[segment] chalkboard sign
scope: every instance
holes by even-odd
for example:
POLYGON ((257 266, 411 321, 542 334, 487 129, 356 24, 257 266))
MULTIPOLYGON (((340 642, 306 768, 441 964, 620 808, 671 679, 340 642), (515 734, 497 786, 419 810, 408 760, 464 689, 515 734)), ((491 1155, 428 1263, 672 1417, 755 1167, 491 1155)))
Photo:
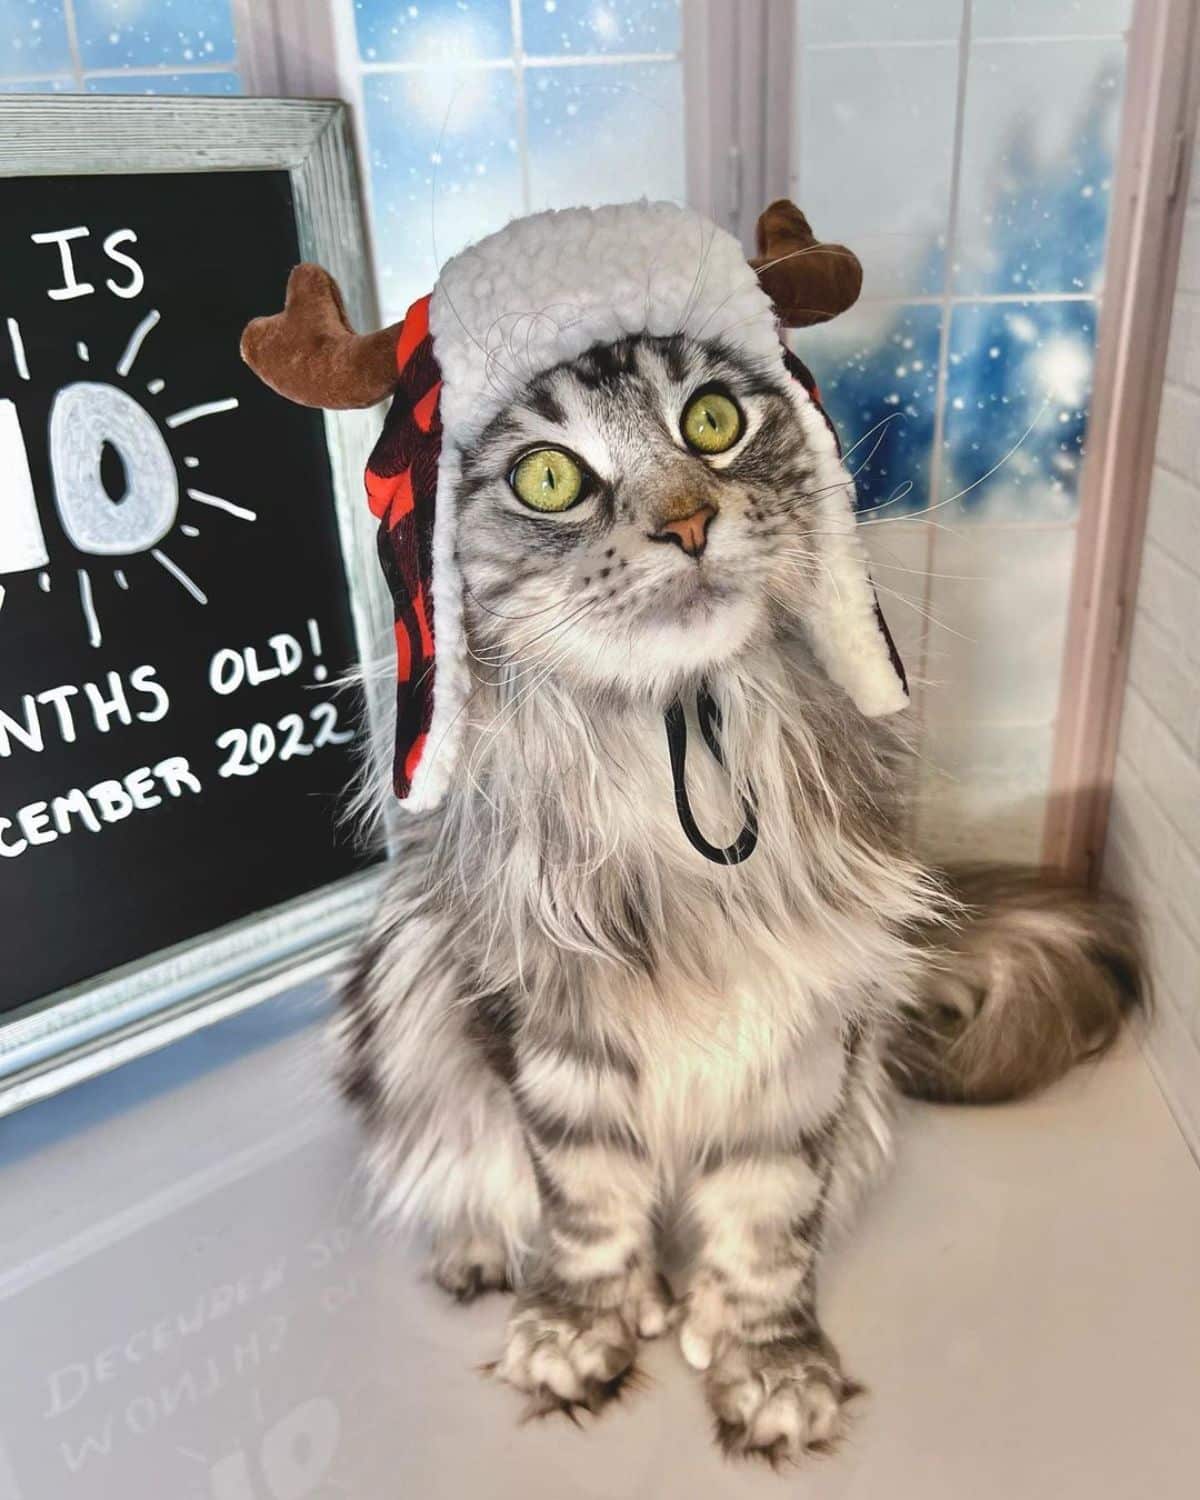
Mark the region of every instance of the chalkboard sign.
POLYGON ((93 1057, 92 1071, 118 1038, 144 1051, 164 1013, 186 1010, 195 1024, 219 994, 227 1011, 270 969, 282 983, 297 959, 330 952, 359 912, 367 857, 340 824, 365 707, 336 684, 361 656, 374 608, 358 565, 361 462, 370 438, 274 397, 239 361, 238 336, 248 319, 278 305, 289 269, 302 258, 359 260, 342 282, 364 303, 355 198, 341 107, 268 101, 7 101, 3 138, 57 142, 5 162, 0 180, 0 832, 0 909, 5 915, 0 987, 0 1083, 44 1093, 68 1050, 93 1057), (214 160, 212 129, 225 136, 225 161, 214 160), (101 171, 94 164, 98 136, 111 142, 101 171), (323 215, 339 242, 320 245, 323 215), (322 169, 321 155, 341 165, 341 180, 322 169), (73 142, 86 159, 71 171, 73 142))

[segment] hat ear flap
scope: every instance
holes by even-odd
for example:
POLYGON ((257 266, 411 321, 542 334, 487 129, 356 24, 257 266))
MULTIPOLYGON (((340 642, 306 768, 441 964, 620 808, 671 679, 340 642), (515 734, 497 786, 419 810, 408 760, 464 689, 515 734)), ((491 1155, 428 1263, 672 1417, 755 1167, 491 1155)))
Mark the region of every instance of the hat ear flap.
POLYGON ((445 463, 440 405, 442 375, 429 328, 429 295, 415 301, 396 330, 392 359, 397 389, 366 470, 366 490, 371 511, 379 520, 378 555, 393 600, 397 674, 396 720, 393 783, 396 796, 414 811, 437 803, 445 789, 445 771, 452 758, 445 740, 461 706, 462 672, 457 670, 463 630, 449 512, 454 500, 448 474, 453 465, 445 463))
POLYGON ((862 543, 857 531, 854 481, 843 462, 836 432, 819 400, 817 387, 806 367, 784 346, 784 363, 790 377, 790 393, 809 453, 813 455, 815 467, 811 496, 818 520, 807 540, 821 564, 813 581, 815 608, 805 624, 815 655, 830 679, 844 690, 865 717, 879 717, 904 709, 910 700, 904 668, 878 602, 862 543))

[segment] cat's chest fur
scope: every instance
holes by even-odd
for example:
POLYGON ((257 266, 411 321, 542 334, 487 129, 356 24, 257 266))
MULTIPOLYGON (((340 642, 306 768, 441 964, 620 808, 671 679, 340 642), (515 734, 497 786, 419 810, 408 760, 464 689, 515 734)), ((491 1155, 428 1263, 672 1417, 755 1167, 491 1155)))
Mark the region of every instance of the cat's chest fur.
POLYGON ((715 1144, 727 1147, 733 1134, 760 1141, 781 1125, 790 1137, 827 1116, 837 1101, 844 1069, 843 1027, 835 1015, 816 1013, 798 985, 787 1008, 764 1003, 752 977, 725 989, 703 1027, 670 1025, 643 1033, 635 1052, 639 1071, 634 1103, 638 1129, 657 1159, 668 1164, 715 1144))
POLYGON ((912 963, 902 927, 925 900, 916 871, 890 847, 881 810, 890 772, 859 717, 845 717, 827 682, 773 652, 758 663, 754 681, 720 682, 722 765, 704 742, 688 695, 688 799, 704 838, 720 848, 737 839, 750 801, 756 809, 760 842, 748 859, 732 867, 710 861, 693 847, 681 828, 661 706, 580 701, 548 687, 523 699, 514 711, 481 700, 468 759, 469 777, 440 839, 462 901, 462 938, 474 951, 474 983, 510 995, 516 1029, 528 1051, 587 1051, 626 1058, 639 1081, 633 1106, 643 1129, 670 1156, 672 1139, 702 1140, 706 1121, 786 1119, 824 1111, 841 1077, 841 1041, 857 1021, 901 1003, 912 963))

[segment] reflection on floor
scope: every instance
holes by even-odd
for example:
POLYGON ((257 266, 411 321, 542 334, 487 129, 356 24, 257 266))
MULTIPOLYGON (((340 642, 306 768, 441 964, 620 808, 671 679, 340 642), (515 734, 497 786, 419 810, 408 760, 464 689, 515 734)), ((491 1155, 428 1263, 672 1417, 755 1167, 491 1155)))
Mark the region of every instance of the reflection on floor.
POLYGON ((667 1342, 647 1348, 645 1389, 581 1433, 560 1422, 518 1428, 516 1399, 475 1372, 497 1349, 505 1302, 452 1307, 426 1282, 414 1252, 365 1226, 356 1178, 354 1131, 324 1091, 310 997, 291 997, 0 1123, 0 1500, 542 1500, 802 1495, 817 1500, 1182 1500, 1195 1495, 1200 1457, 1200 1179, 1134 1046, 1029 1105, 992 1111, 913 1110, 903 1118, 900 1164, 824 1274, 824 1316, 851 1369, 872 1388, 844 1451, 784 1477, 725 1464, 712 1450, 697 1383, 667 1342))

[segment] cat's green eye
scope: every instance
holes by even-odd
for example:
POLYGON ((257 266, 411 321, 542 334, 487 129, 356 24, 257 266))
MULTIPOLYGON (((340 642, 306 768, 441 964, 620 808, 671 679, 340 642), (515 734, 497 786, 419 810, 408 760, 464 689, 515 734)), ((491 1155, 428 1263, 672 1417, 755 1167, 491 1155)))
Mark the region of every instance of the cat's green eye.
POLYGON ((584 473, 577 461, 564 451, 547 448, 528 453, 519 461, 511 473, 509 482, 516 495, 523 503, 540 512, 554 513, 566 510, 580 498, 584 488, 584 473))
POLYGON ((696 396, 685 409, 682 422, 682 433, 689 446, 703 454, 720 454, 731 448, 742 435, 742 418, 739 409, 732 399, 718 392, 712 391, 696 396))

